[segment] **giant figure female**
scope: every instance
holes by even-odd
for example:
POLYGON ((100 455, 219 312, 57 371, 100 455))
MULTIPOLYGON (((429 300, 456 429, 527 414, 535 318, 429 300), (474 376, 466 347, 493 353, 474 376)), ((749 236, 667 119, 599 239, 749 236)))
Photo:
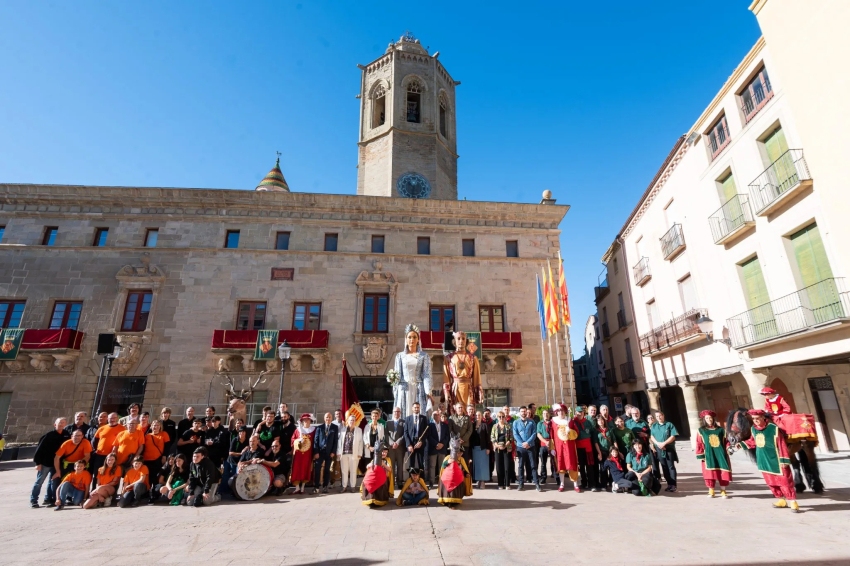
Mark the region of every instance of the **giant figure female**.
POLYGON ((405 349, 396 355, 394 366, 395 371, 399 374, 399 383, 393 386, 394 405, 401 409, 403 418, 413 414, 412 407, 416 401, 426 411, 431 411, 430 400, 432 381, 432 366, 430 358, 426 353, 422 351, 419 328, 410 323, 405 329, 405 349))
POLYGON ((466 333, 461 331, 453 333, 453 342, 457 351, 446 354, 444 360, 444 372, 446 381, 443 387, 443 394, 450 407, 459 402, 465 406, 483 403, 483 390, 481 384, 480 370, 477 357, 468 350, 468 342, 466 333))

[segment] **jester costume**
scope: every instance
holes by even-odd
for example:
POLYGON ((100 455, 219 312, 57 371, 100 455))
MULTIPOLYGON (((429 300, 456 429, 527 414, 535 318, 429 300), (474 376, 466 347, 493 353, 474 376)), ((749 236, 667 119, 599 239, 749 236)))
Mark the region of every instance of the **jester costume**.
POLYGON ((441 465, 438 493, 438 503, 451 507, 461 504, 464 496, 472 496, 473 492, 472 487, 471 475, 464 459, 460 454, 460 442, 458 437, 453 435, 450 444, 450 454, 446 456, 441 465))
MULTIPOLYGON (((796 493, 787 445, 784 432, 774 423, 765 420, 761 428, 753 424, 750 438, 744 441, 745 447, 756 450, 756 463, 773 495, 780 500, 773 506, 782 508, 790 506, 786 500, 791 500, 790 507, 797 512, 796 493)), ((760 410, 751 410, 748 414, 765 416, 765 412, 760 410)))
MULTIPOLYGON (((726 494, 725 489, 732 480, 731 464, 727 452, 729 445, 724 429, 716 424, 711 428, 704 426, 699 428, 696 443, 696 457, 701 463, 703 479, 709 490, 709 495, 713 497, 715 485, 719 482, 724 498, 726 494)), ((704 411, 699 414, 701 419, 710 414, 714 419, 717 415, 712 411, 704 411)))

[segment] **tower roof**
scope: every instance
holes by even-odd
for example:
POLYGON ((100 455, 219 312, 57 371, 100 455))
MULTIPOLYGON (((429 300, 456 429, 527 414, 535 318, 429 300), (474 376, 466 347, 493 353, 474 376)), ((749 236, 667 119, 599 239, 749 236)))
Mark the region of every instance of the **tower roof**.
POLYGON ((422 55, 428 55, 428 51, 421 45, 420 40, 415 37, 411 32, 407 31, 400 37, 398 41, 390 43, 386 51, 387 53, 394 50, 416 53, 422 55))
POLYGON ((289 187, 283 175, 279 165, 279 155, 275 165, 263 179, 256 188, 257 191, 281 191, 290 192, 289 187))

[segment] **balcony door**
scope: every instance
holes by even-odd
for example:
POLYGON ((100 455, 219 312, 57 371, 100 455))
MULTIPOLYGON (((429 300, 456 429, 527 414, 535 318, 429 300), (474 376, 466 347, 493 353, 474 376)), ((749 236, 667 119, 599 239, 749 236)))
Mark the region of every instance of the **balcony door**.
POLYGON ((772 168, 771 182, 775 185, 773 189, 775 197, 779 195, 798 183, 798 178, 793 160, 791 156, 788 152, 788 146, 783 129, 780 127, 765 138, 763 142, 768 164, 772 168))
POLYGON ((769 338, 777 334, 776 322, 758 257, 754 257, 741 265, 741 275, 747 307, 751 313, 749 322, 751 326, 747 339, 751 341, 758 341, 769 338))
POLYGON ((811 224, 790 237, 799 278, 803 288, 800 297, 801 304, 804 310, 804 316, 813 317, 807 321, 815 324, 843 317, 844 315, 838 291, 819 231, 816 224, 811 224))
POLYGON ((731 171, 728 175, 718 182, 718 186, 720 193, 723 221, 722 234, 727 234, 731 231, 739 226, 742 222, 743 211, 739 200, 734 198, 738 194, 736 185, 731 171))

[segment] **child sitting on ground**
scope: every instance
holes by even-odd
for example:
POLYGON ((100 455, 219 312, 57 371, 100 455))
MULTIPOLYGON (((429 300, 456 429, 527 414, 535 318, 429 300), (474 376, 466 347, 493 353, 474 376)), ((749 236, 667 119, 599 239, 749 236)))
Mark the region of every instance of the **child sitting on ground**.
POLYGON ((397 499, 397 505, 401 506, 424 505, 429 505, 427 486, 421 478, 421 473, 418 468, 413 467, 409 469, 409 477, 405 483, 397 499))

